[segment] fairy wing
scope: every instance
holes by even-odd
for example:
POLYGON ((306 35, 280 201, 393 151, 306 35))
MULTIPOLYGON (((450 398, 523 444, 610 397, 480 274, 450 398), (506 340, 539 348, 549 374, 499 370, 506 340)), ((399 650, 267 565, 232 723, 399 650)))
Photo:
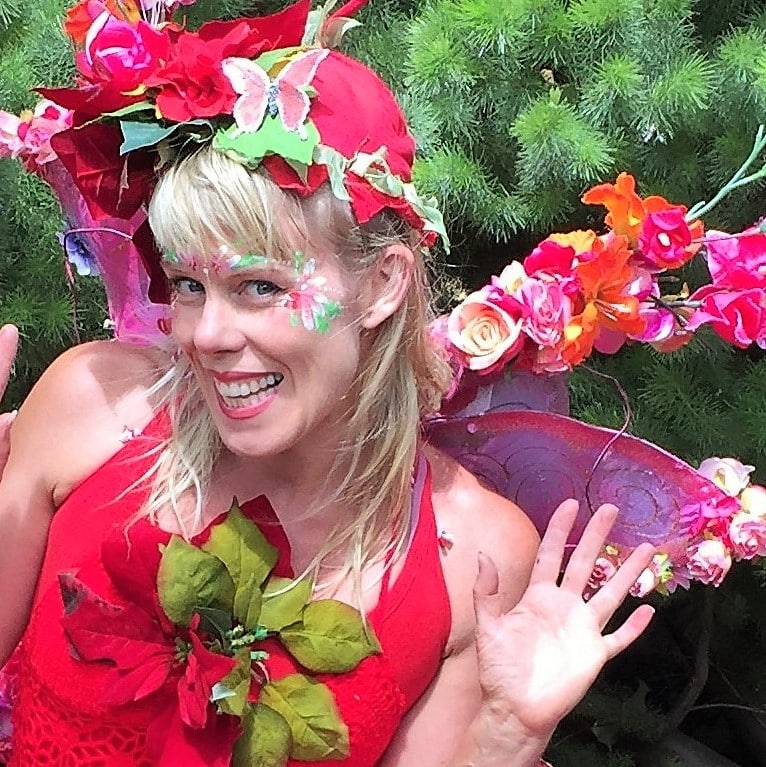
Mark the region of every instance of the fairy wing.
POLYGON ((453 457, 497 492, 517 503, 532 519, 539 531, 544 531, 552 512, 561 501, 572 496, 580 501, 580 513, 571 540, 578 539, 593 510, 605 502, 619 506, 620 514, 610 536, 611 542, 630 550, 646 540, 660 547, 674 559, 683 559, 688 536, 683 517, 683 508, 701 497, 724 496, 723 492, 678 458, 639 438, 623 435, 616 438, 614 431, 589 425, 559 414, 531 411, 516 411, 434 421, 428 424, 428 440, 453 457))
POLYGON ((320 64, 329 53, 328 49, 311 49, 300 54, 289 62, 279 73, 275 79, 274 83, 276 87, 276 105, 283 124, 288 131, 296 131, 302 134, 303 126, 308 116, 310 108, 310 96, 307 88, 311 83, 320 64))
POLYGON ((109 317, 114 326, 115 333, 120 340, 138 345, 161 344, 165 338, 160 328, 170 309, 167 305, 154 303, 150 298, 150 278, 136 244, 146 223, 146 213, 142 210, 135 212, 130 219, 107 217, 94 219, 72 178, 59 160, 44 165, 44 180, 53 188, 60 203, 70 231, 79 230, 78 235, 90 255, 95 261, 104 284, 108 302, 109 317))
POLYGON ((262 124, 268 108, 270 79, 267 73, 259 66, 249 59, 230 57, 222 61, 222 70, 234 89, 239 96, 233 108, 233 115, 238 128, 244 132, 256 132, 262 124))

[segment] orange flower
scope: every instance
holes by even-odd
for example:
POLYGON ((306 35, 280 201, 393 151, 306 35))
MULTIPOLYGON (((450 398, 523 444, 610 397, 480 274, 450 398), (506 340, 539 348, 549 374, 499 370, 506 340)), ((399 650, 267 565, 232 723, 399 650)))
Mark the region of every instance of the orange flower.
POLYGON ((574 271, 582 287, 582 295, 586 306, 592 304, 596 310, 599 324, 609 329, 631 334, 639 334, 644 328, 645 320, 638 315, 639 300, 627 292, 631 283, 636 278, 634 272, 628 263, 632 255, 625 237, 612 236, 597 239, 593 249, 594 257, 577 265, 574 271))
POLYGON ((106 10, 118 19, 135 25, 141 17, 139 7, 134 0, 82 0, 67 11, 63 25, 65 32, 78 47, 84 45, 87 34, 94 20, 106 10))
POLYGON ((563 343, 561 350, 561 357, 568 366, 573 367, 584 361, 590 354, 598 334, 598 311, 594 303, 588 303, 580 314, 572 318, 564 328, 563 343))
POLYGON ((615 184, 603 184, 592 188, 583 195, 582 202, 586 204, 602 205, 609 210, 604 222, 617 234, 627 237, 630 244, 635 245, 644 219, 647 214, 673 207, 661 196, 651 196, 645 199, 640 198, 635 191, 635 179, 628 173, 619 173, 615 184))
POLYGON ((574 366, 583 361, 590 354, 601 327, 628 334, 637 334, 644 330, 645 320, 639 316, 639 300, 628 293, 629 287, 636 276, 628 263, 632 255, 625 237, 610 235, 595 240, 592 249, 593 257, 576 265, 574 271, 581 287, 580 300, 580 312, 573 317, 564 329, 564 343, 561 356, 567 363, 574 366))

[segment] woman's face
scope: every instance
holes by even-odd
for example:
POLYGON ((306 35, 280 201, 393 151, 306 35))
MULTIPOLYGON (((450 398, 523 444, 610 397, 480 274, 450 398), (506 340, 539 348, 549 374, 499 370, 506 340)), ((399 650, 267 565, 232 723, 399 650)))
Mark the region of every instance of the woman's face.
POLYGON ((188 356, 223 443, 235 454, 244 457, 276 456, 309 439, 311 446, 332 448, 338 437, 337 427, 349 406, 348 397, 358 370, 360 359, 358 281, 334 256, 296 252, 292 264, 255 254, 232 254, 223 248, 216 255, 166 254, 162 264, 173 290, 172 333, 181 350, 188 356))

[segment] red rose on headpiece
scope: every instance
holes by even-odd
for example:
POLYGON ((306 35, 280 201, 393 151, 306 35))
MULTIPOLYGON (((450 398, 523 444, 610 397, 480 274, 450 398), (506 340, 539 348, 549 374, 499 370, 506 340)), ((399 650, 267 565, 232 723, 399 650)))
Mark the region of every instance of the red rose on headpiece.
POLYGON ((120 20, 105 10, 93 23, 87 34, 84 50, 77 54, 77 65, 80 72, 91 82, 108 84, 110 89, 123 93, 133 91, 142 85, 167 59, 170 49, 170 42, 167 35, 157 30, 143 20, 139 20, 136 25, 120 20))

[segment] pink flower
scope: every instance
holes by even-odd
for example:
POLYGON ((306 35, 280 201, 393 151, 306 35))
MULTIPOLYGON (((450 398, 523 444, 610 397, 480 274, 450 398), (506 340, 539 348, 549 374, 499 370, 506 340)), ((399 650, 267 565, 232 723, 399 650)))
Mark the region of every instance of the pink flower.
POLYGON ((54 160, 57 156, 51 147, 50 141, 52 136, 71 127, 73 115, 71 111, 62 108, 50 101, 43 99, 37 104, 24 139, 26 149, 33 157, 35 163, 39 166, 54 160))
POLYGON ((715 332, 727 342, 740 348, 746 348, 755 342, 762 348, 766 348, 766 288, 754 288, 746 290, 738 290, 708 285, 702 287, 690 297, 690 301, 700 302, 700 306, 687 323, 686 329, 693 332, 706 323, 710 323, 715 332))
POLYGON ((537 345, 545 347, 554 347, 561 339, 565 327, 572 315, 572 307, 570 299, 566 296, 560 283, 533 278, 529 278, 522 283, 517 292, 518 299, 525 308, 526 317, 523 326, 524 331, 537 345))
POLYGON ((724 458, 712 457, 703 460, 698 469, 698 473, 715 483, 729 495, 734 497, 738 496, 749 483, 749 477, 755 466, 745 465, 733 458, 724 458))
POLYGON ((718 537, 725 537, 728 533, 729 520, 740 511, 740 502, 735 498, 718 494, 712 496, 713 490, 711 486, 709 495, 704 490, 695 502, 685 505, 681 510, 681 517, 690 536, 695 536, 704 531, 709 531, 718 537))
POLYGON ((485 290, 473 293, 454 309, 449 316, 447 330, 450 341, 455 347, 467 356, 469 368, 483 374, 488 374, 502 368, 521 348, 524 337, 521 330, 523 319, 523 306, 509 296, 505 297, 501 306, 492 301, 485 290))
POLYGON ((708 585, 719 586, 731 567, 732 561, 730 552, 721 540, 715 539, 705 539, 687 549, 688 560, 686 565, 689 576, 694 579, 708 585))
POLYGON ((733 289, 766 288, 766 235, 756 227, 734 236, 723 232, 712 231, 707 233, 705 240, 707 255, 707 263, 714 285, 733 289))
POLYGON ((21 158, 30 172, 37 172, 39 167, 57 158, 50 145, 51 136, 70 127, 72 123, 72 112, 44 99, 38 103, 34 112, 26 110, 20 117, 4 112, 0 112, 0 157, 21 158))
POLYGON ((170 42, 168 36, 141 19, 135 25, 117 18, 108 11, 104 11, 95 19, 87 33, 84 50, 77 55, 77 68, 90 82, 107 84, 110 88, 121 93, 129 93, 144 85, 148 78, 167 60, 170 50, 170 42))
POLYGON ((659 583, 659 579, 652 569, 647 566, 642 572, 631 588, 629 593, 633 596, 639 598, 643 598, 654 590, 659 583))
POLYGON ((568 296, 577 292, 577 283, 573 273, 577 258, 574 248, 568 245, 562 245, 550 239, 546 239, 537 246, 524 260, 524 266, 526 273, 530 276, 559 282, 568 296))
POLYGON ((595 561, 593 570, 587 584, 587 588, 595 592, 603 586, 608 581, 613 577, 617 570, 615 563, 610 558, 603 556, 599 556, 595 561))
POLYGON ((757 516, 766 517, 766 488, 760 485, 749 485, 740 493, 739 500, 743 510, 753 515, 757 516))
POLYGON ((748 560, 756 556, 766 556, 766 518, 744 512, 740 512, 731 519, 729 532, 729 536, 735 557, 748 560))
POLYGON ((678 268, 689 260, 696 250, 692 247, 692 233, 685 219, 685 210, 681 207, 673 207, 648 214, 643 220, 638 240, 639 260, 646 266, 655 271, 678 268))

